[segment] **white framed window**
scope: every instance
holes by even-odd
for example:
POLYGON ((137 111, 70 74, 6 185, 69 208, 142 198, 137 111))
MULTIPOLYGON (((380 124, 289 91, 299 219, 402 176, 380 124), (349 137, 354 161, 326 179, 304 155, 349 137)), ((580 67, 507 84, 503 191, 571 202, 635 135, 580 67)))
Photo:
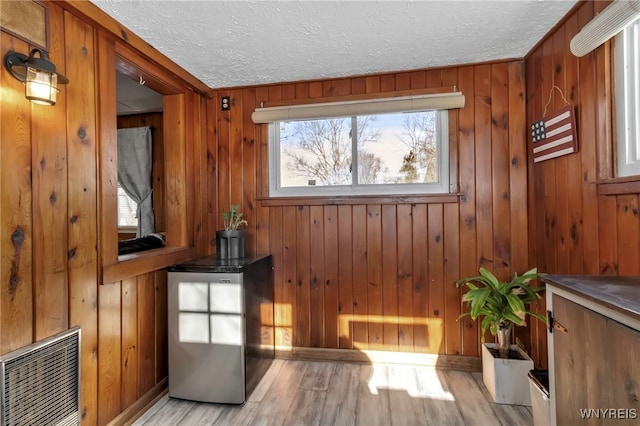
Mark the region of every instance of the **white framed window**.
POLYGON ((298 120, 277 121, 269 124, 269 191, 271 197, 294 196, 374 195, 449 193, 449 157, 448 110, 381 114, 298 120))
POLYGON ((627 176, 640 175, 640 19, 636 19, 615 37, 615 88, 617 176, 622 177, 627 176))

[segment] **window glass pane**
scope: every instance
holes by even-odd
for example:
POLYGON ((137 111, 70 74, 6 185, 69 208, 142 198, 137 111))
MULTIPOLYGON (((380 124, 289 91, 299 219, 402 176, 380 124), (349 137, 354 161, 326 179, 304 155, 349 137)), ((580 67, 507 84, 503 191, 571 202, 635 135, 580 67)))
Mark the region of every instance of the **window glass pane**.
POLYGON ((351 118, 338 118, 316 120, 280 122, 280 187, 321 186, 351 185, 352 181, 351 173, 352 161, 351 128, 351 118))
POLYGON ((438 154, 437 113, 433 111, 380 115, 373 117, 361 117, 373 119, 367 124, 369 138, 364 143, 359 142, 358 170, 359 184, 398 184, 431 183, 438 182, 438 154))
POLYGON ((137 203, 132 199, 128 195, 118 183, 118 226, 121 227, 137 227, 138 219, 136 215, 137 211, 137 203))
POLYGON ((271 196, 326 196, 445 193, 449 191, 448 150, 448 131, 440 131, 448 128, 448 111, 423 111, 422 112, 394 113, 341 118, 277 122, 270 125, 269 170, 269 190, 271 196))

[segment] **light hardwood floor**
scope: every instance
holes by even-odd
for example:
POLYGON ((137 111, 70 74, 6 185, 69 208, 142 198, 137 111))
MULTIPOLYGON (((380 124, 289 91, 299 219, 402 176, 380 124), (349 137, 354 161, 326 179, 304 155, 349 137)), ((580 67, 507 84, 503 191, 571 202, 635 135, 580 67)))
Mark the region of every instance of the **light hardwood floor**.
POLYGON ((534 424, 530 407, 494 404, 482 382, 481 374, 402 365, 369 365, 339 362, 302 361, 277 359, 243 406, 197 403, 164 397, 134 423, 135 426, 167 425, 328 425, 492 425, 516 426, 534 424))

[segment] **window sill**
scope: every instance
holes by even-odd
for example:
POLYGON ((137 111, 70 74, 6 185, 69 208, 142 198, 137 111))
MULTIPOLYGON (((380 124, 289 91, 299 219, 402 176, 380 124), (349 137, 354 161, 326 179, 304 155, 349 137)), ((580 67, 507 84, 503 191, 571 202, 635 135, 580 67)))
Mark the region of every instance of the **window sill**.
POLYGON ((631 176, 629 177, 615 178, 613 179, 596 181, 598 195, 613 195, 636 194, 640 193, 640 176, 631 176))
POLYGON ((370 196, 343 196, 321 197, 266 197, 258 198, 262 205, 266 207, 301 205, 337 205, 388 204, 419 204, 442 203, 457 203, 462 193, 449 193, 447 194, 409 195, 392 195, 370 196))
POLYGON ((119 256, 116 264, 103 266, 103 278, 102 283, 106 284, 115 282, 130 278, 146 273, 158 270, 192 258, 197 254, 194 247, 164 247, 162 248, 124 255, 119 256))

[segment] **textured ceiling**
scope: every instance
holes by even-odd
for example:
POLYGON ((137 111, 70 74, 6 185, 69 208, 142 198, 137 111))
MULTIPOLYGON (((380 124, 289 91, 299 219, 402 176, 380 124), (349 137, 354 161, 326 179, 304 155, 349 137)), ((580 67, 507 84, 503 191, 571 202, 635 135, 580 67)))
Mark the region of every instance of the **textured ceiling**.
POLYGON ((92 0, 96 5, 210 87, 215 88, 340 77, 453 65, 523 57, 566 13, 577 1, 573 0, 433 1, 179 1, 150 1, 92 0))

